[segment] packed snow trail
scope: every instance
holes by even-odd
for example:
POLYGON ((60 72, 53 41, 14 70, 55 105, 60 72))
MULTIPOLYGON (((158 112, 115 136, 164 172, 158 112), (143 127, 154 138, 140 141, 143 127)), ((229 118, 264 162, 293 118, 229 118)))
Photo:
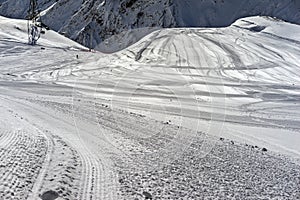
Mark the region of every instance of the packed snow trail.
POLYGON ((105 101, 101 104, 92 101, 85 96, 77 95, 72 97, 72 88, 65 88, 47 85, 36 85, 29 91, 24 91, 28 83, 15 83, 7 82, 1 86, 0 92, 1 112, 1 122, 10 121, 6 125, 4 135, 8 137, 21 131, 25 136, 18 135, 14 136, 20 140, 24 137, 41 137, 41 139, 31 140, 34 144, 24 142, 4 147, 1 156, 10 155, 5 151, 12 151, 14 155, 20 155, 19 159, 2 159, 2 170, 6 171, 7 177, 3 179, 5 189, 17 188, 13 194, 4 193, 2 197, 7 198, 15 196, 21 199, 27 197, 37 197, 47 191, 52 190, 58 192, 61 198, 78 199, 120 199, 137 198, 142 199, 145 191, 156 197, 165 198, 169 197, 176 198, 182 197, 191 198, 208 196, 215 197, 226 194, 221 191, 213 193, 225 183, 224 191, 236 197, 245 198, 250 196, 261 197, 268 197, 281 196, 284 190, 286 196, 292 199, 299 195, 298 191, 300 167, 289 159, 272 153, 263 152, 261 148, 212 137, 208 135, 150 119, 138 114, 125 112, 117 109, 112 110, 109 103, 105 101), (21 152, 15 153, 14 147, 18 148, 17 144, 25 146, 24 153, 36 152, 35 147, 39 147, 39 152, 44 156, 36 157, 36 153, 31 153, 31 157, 22 156, 21 152), (11 181, 23 182, 23 177, 30 178, 30 182, 21 183, 11 187, 11 181), (19 171, 6 170, 11 165, 21 166, 19 171), (209 152, 205 152, 205 143, 213 145, 209 152), (265 188, 269 184, 274 184, 281 189, 265 188), (39 170, 33 170, 34 174, 24 172, 32 167, 39 170), (30 163, 24 167, 19 163, 30 163), (235 185, 230 184, 234 176, 235 185), (52 92, 43 93, 51 88, 52 92), (253 180, 256 186, 252 188, 253 180), (179 188, 174 192, 173 187, 179 188), (200 185, 207 182, 206 186, 200 185), (6 162, 12 163, 6 166, 6 162), (199 188, 194 190, 190 188, 199 188))
MULTIPOLYGON (((62 155, 56 155, 53 153, 59 149, 54 150, 53 148, 58 148, 58 143, 54 146, 45 145, 51 151, 47 151, 47 156, 51 156, 51 162, 46 157, 44 162, 49 164, 46 165, 42 171, 46 171, 47 176, 39 180, 39 187, 33 190, 35 197, 42 192, 46 192, 48 186, 54 186, 61 196, 67 198, 92 199, 117 199, 117 193, 113 191, 114 183, 110 184, 110 182, 113 182, 113 177, 108 177, 110 174, 108 166, 109 164, 104 157, 102 158, 103 153, 98 150, 95 145, 104 147, 103 142, 93 136, 88 136, 92 131, 92 125, 89 125, 90 129, 84 131, 84 136, 80 136, 83 132, 80 127, 76 130, 73 122, 74 118, 70 115, 67 117, 63 115, 57 116, 57 112, 49 111, 45 110, 45 108, 31 102, 32 100, 27 99, 30 94, 26 97, 25 95, 20 98, 13 95, 11 96, 7 95, 3 96, 1 94, 1 104, 5 109, 12 110, 13 113, 17 113, 24 127, 28 127, 32 126, 37 127, 42 127, 38 130, 48 135, 47 140, 50 140, 52 144, 55 137, 59 138, 64 143, 61 152, 56 152, 62 155), (61 166, 56 169, 62 178, 61 180, 56 176, 50 177, 54 167, 61 166), (74 168, 74 170, 81 173, 78 174, 70 172, 75 162, 78 164, 74 165, 83 169, 80 170, 74 168), (89 143, 89 145, 81 143, 85 138, 93 139, 93 144, 89 143), (69 163, 66 170, 64 164, 66 163, 59 163, 60 159, 69 163), (87 146, 94 146, 91 150, 87 146), (67 148, 70 148, 70 152, 66 151, 67 148), (74 187, 71 187, 74 181, 74 187), (81 177, 77 177, 81 174, 81 177), (82 185, 77 184, 82 183, 82 185)), ((15 91, 21 95, 22 91, 15 91)))
POLYGON ((165 29, 154 32, 129 48, 114 54, 104 54, 97 52, 87 52, 85 48, 51 31, 47 32, 36 47, 27 46, 26 21, 0 18, 0 132, 1 177, 0 192, 0 198, 38 199, 45 192, 54 191, 63 199, 139 199, 152 198, 171 199, 226 198, 269 198, 296 199, 299 195, 300 122, 299 107, 300 92, 299 63, 300 37, 296 34, 286 33, 286 29, 300 32, 298 26, 264 17, 254 17, 239 20, 230 27, 219 29, 165 29))

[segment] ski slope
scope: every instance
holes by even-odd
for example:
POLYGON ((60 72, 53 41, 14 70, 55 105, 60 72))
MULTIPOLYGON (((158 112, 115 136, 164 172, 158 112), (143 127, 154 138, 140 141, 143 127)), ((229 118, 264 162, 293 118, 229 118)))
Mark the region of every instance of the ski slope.
POLYGON ((90 52, 84 47, 51 31, 47 31, 35 46, 27 46, 27 27, 25 21, 0 17, 0 118, 1 173, 0 198, 39 199, 48 191, 55 191, 61 199, 152 199, 251 198, 255 199, 264 198, 295 199, 299 198, 300 118, 299 104, 300 92, 300 27, 296 25, 266 17, 251 17, 238 20, 227 28, 184 28, 156 30, 128 48, 112 54, 90 52))

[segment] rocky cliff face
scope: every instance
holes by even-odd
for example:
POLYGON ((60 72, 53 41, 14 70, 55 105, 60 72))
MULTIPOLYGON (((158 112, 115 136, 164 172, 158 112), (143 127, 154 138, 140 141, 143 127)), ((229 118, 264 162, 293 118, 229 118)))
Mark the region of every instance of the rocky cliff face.
MULTIPOLYGON (((94 48, 108 39, 109 43, 107 46, 111 45, 118 49, 128 45, 154 29, 160 27, 211 27, 228 26, 237 19, 241 17, 257 15, 264 15, 276 17, 291 22, 300 24, 300 1, 296 0, 250 0, 252 1, 244 0, 38 0, 40 11, 45 10, 42 17, 43 22, 53 29, 78 42, 86 46, 94 48), (115 42, 120 43, 122 39, 124 44, 116 45, 115 42), (113 35, 114 39, 109 40, 113 35)), ((17 0, 0 0, 0 15, 18 18, 25 18, 30 0, 23 1, 17 0)))
MULTIPOLYGON (((24 18, 27 16, 27 12, 29 8, 30 0, 0 0, 0 15, 7 17, 16 18, 24 18)), ((38 0, 38 9, 40 10, 44 10, 48 8, 58 0, 38 0)))
POLYGON ((156 27, 176 27, 177 23, 174 17, 173 9, 170 5, 170 2, 165 0, 132 0, 128 1, 120 0, 116 0, 104 2, 95 0, 92 4, 87 3, 87 6, 81 10, 79 16, 70 20, 69 24, 61 29, 61 31, 65 32, 67 36, 82 43, 86 46, 90 46, 94 47, 105 40, 109 41, 110 45, 113 45, 113 40, 108 39, 113 36, 122 35, 116 38, 126 37, 123 42, 127 43, 129 37, 134 34, 137 39, 148 33, 156 27), (131 30, 135 30, 139 28, 147 28, 145 29, 140 29, 135 33, 131 30))

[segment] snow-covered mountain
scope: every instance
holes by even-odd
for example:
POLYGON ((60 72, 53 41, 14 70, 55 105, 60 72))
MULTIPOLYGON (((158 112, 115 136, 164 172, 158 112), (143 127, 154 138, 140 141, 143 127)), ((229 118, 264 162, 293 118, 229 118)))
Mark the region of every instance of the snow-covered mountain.
POLYGON ((116 53, 89 52, 85 48, 53 31, 47 31, 34 47, 27 44, 27 21, 0 17, 0 157, 1 161, 0 194, 1 199, 40 199, 41 195, 52 194, 60 199, 125 199, 221 199, 299 199, 300 171, 300 71, 300 26, 267 17, 251 17, 240 19, 227 28, 181 28, 157 30, 125 49, 116 53))
MULTIPOLYGON (((49 27, 86 46, 91 47, 95 47, 106 39, 116 35, 121 34, 119 38, 130 37, 130 40, 126 40, 125 44, 114 38, 114 44, 111 39, 108 46, 112 45, 116 48, 122 48, 134 42, 153 30, 151 27, 211 27, 228 26, 237 19, 246 16, 263 15, 276 17, 294 23, 300 23, 300 1, 294 0, 250 0, 252 1, 244 0, 57 0, 38 0, 39 10, 44 10, 42 19, 49 27), (139 29, 137 34, 132 31, 132 29, 149 27, 146 29, 139 29)), ((16 18, 25 18, 28 7, 29 1, 9 0, 0 0, 0 15, 16 18)))

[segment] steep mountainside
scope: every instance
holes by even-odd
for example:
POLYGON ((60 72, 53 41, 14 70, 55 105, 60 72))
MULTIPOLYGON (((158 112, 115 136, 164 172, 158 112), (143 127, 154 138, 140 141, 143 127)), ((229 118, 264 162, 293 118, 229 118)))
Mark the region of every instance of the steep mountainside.
MULTIPOLYGON (((1 15, 13 18, 24 18, 26 17, 29 6, 30 0, 21 0, 23 1, 17 0, 0 0, 0 15, 1 15)), ((38 6, 40 10, 44 10, 48 8, 54 3, 57 1, 55 0, 38 0, 38 6)))
MULTIPOLYGON (((138 28, 151 27, 211 27, 228 26, 237 19, 245 16, 264 15, 276 17, 294 23, 300 23, 300 1, 294 0, 250 0, 252 1, 244 0, 38 0, 40 10, 48 9, 43 14, 42 19, 49 27, 86 46, 95 47, 106 39, 118 34, 122 33, 121 38, 129 34, 126 31, 138 28)), ((25 18, 29 1, 9 0, 0 0, 0 15, 10 17, 25 18)), ((153 29, 146 29, 131 40, 126 42, 125 47, 153 29)), ((122 48, 122 45, 116 46, 122 48)))

